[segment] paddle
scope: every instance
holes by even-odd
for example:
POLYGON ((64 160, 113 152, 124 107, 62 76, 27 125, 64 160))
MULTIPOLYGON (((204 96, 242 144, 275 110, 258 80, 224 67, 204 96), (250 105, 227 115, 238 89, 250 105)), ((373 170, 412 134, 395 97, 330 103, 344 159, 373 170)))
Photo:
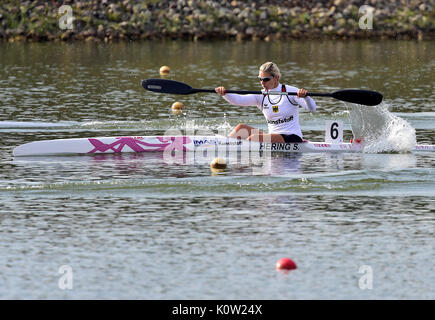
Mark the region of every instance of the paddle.
MULTIPOLYGON (((363 105, 374 106, 382 102, 383 97, 381 93, 375 91, 351 89, 346 89, 344 90, 340 90, 330 93, 313 93, 309 92, 308 96, 332 97, 339 100, 363 105)), ((160 93, 179 94, 185 95, 190 94, 204 92, 215 93, 215 89, 197 89, 178 81, 163 79, 147 79, 142 81, 142 86, 147 90, 160 93)), ((264 93, 261 91, 231 90, 226 90, 227 93, 246 94, 262 94, 264 93)), ((297 95, 297 92, 281 92, 276 91, 268 93, 272 95, 297 95)))

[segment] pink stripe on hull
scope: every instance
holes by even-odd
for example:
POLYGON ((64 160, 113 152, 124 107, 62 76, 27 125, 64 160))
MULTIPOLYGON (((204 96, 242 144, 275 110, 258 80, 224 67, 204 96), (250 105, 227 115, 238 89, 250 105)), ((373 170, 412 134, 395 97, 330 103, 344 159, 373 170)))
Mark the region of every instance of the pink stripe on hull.
POLYGON ((191 139, 182 135, 181 137, 155 137, 162 143, 158 144, 153 144, 142 141, 140 138, 129 137, 125 137, 115 138, 118 140, 112 143, 106 144, 98 139, 92 138, 88 138, 89 142, 95 147, 87 153, 104 153, 110 150, 115 153, 121 153, 126 145, 135 152, 158 151, 164 151, 168 146, 173 150, 178 150, 187 151, 185 144, 190 143, 191 139), (142 146, 146 147, 148 148, 143 148, 142 146))

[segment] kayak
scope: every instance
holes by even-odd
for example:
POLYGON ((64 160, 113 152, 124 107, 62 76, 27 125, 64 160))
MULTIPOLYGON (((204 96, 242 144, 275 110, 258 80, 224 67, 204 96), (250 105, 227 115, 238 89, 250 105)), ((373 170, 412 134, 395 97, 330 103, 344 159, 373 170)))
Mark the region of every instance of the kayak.
MULTIPOLYGON (((364 152, 364 145, 361 143, 338 143, 316 142, 305 141, 300 143, 280 143, 254 142, 215 135, 217 136, 130 136, 62 139, 35 141, 18 146, 13 151, 14 157, 33 156, 54 156, 77 155, 88 155, 118 153, 159 152, 167 153, 176 151, 189 152, 269 152, 304 153, 322 152, 341 153, 364 152)), ((435 145, 416 145, 412 151, 415 152, 431 152, 435 151, 435 145)))

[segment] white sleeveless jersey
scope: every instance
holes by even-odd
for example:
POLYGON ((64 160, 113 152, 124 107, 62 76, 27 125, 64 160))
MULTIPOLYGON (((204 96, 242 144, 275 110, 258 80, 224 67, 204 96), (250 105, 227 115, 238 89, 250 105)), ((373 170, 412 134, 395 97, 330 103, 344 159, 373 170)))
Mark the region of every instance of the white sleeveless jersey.
MULTIPOLYGON (((302 134, 299 122, 299 106, 301 106, 308 110, 312 111, 316 111, 316 103, 311 97, 299 98, 297 96, 275 95, 257 95, 253 94, 249 95, 227 94, 223 98, 233 105, 248 106, 256 106, 263 112, 268 124, 268 130, 270 134, 288 134, 286 135, 296 134, 302 138, 302 134)), ((297 92, 298 88, 291 86, 285 85, 285 92, 297 92)), ((278 86, 270 91, 283 91, 282 89, 283 85, 279 84, 278 86)), ((267 91, 261 90, 265 93, 267 91)))

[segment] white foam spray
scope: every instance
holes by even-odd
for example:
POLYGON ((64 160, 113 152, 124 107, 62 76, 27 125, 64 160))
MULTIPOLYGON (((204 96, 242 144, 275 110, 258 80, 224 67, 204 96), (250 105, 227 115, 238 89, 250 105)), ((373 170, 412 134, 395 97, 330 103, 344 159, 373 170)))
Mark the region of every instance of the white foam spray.
POLYGON ((363 140, 364 146, 364 152, 369 153, 378 153, 389 152, 406 153, 411 151, 416 146, 416 133, 414 128, 405 120, 391 113, 388 109, 388 105, 382 102, 380 105, 371 107, 372 106, 351 105, 349 109, 349 117, 354 138, 363 140))

